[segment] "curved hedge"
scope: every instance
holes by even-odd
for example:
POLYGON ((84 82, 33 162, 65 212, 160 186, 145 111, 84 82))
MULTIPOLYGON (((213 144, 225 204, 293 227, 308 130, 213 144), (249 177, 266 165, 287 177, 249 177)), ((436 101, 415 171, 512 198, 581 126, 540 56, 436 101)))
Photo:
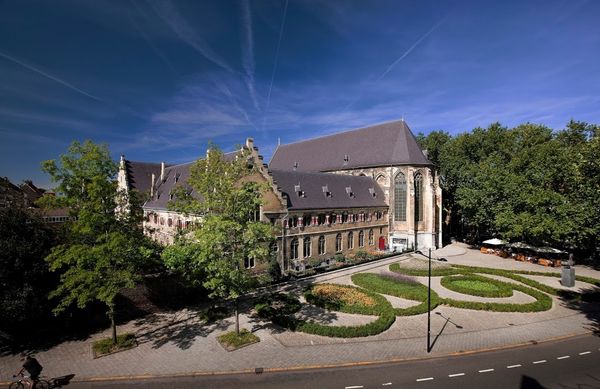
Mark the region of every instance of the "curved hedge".
POLYGON ((448 276, 441 278, 441 285, 448 289, 459 293, 483 297, 509 297, 513 296, 513 289, 511 284, 504 282, 473 274, 467 274, 469 275, 448 276))

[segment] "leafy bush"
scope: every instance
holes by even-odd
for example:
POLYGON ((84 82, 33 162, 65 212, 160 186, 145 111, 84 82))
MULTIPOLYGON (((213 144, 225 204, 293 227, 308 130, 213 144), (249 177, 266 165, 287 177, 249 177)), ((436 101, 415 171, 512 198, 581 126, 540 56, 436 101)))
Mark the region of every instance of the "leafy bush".
POLYGON ((371 259, 370 255, 365 251, 365 250, 361 249, 357 251, 354 258, 355 258, 355 260, 360 262, 365 261, 371 259))
POLYGON ((291 294, 276 293, 264 296, 258 299, 254 307, 258 315, 263 318, 272 319, 276 317, 290 315, 300 310, 301 306, 300 302, 297 297, 291 294))
POLYGON ((385 331, 394 323, 396 315, 392 307, 388 302, 388 306, 384 308, 377 320, 361 326, 328 326, 313 322, 308 321, 296 322, 296 330, 303 332, 317 335, 333 337, 349 338, 370 336, 378 334, 385 331))
POLYGON ((94 342, 92 347, 94 352, 95 356, 99 356, 112 353, 117 351, 129 349, 136 346, 137 344, 134 334, 130 333, 126 333, 117 336, 117 342, 113 344, 112 338, 105 338, 94 342))
POLYGON ((335 261, 339 263, 343 263, 346 262, 346 259, 343 254, 339 253, 334 256, 335 261))
POLYGON ((512 285, 485 277, 472 274, 467 275, 457 276, 446 276, 441 279, 441 284, 445 287, 456 292, 471 295, 485 297, 509 297, 513 295, 513 290, 512 285))
POLYGON ((252 333, 246 329, 241 329, 239 335, 234 331, 228 332, 219 336, 218 337, 218 341, 222 344, 229 350, 234 350, 239 348, 250 344, 259 342, 260 338, 252 333))

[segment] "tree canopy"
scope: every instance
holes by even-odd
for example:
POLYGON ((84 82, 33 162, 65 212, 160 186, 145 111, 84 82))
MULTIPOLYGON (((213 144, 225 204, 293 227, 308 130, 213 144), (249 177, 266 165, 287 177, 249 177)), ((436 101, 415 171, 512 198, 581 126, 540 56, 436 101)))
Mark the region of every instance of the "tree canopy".
POLYGON ((270 245, 274 238, 273 228, 270 224, 259 221, 258 210, 262 200, 261 192, 266 188, 249 178, 257 172, 247 150, 241 150, 233 160, 226 160, 222 152, 216 146, 211 146, 206 158, 197 161, 192 168, 188 187, 180 187, 175 191, 176 199, 171 205, 172 209, 201 217, 192 232, 179 238, 174 245, 165 248, 163 258, 168 267, 184 274, 192 283, 203 285, 214 299, 233 300, 236 304, 236 330, 239 334, 237 302, 256 282, 256 272, 251 272, 253 268, 258 269, 267 262, 270 256, 270 245), (190 187, 198 194, 192 197, 190 187))
POLYGON ((116 338, 115 313, 115 298, 122 289, 134 287, 140 276, 140 269, 150 262, 155 254, 155 246, 143 233, 138 212, 116 212, 127 208, 129 197, 127 193, 117 191, 117 184, 115 180, 117 165, 111 158, 107 147, 87 141, 83 143, 73 142, 66 153, 60 157, 60 161, 51 160, 43 163, 43 168, 59 186, 56 188, 57 196, 45 198, 43 202, 48 206, 68 206, 74 219, 69 225, 66 243, 56 246, 46 258, 50 265, 50 269, 54 271, 60 270, 60 285, 51 293, 51 297, 58 297, 60 301, 54 311, 58 314, 73 303, 82 308, 92 301, 99 301, 105 304, 113 327, 113 342, 116 338))
POLYGON ((597 237, 600 233, 600 169, 599 126, 571 120, 563 130, 555 131, 545 126, 529 123, 510 128, 495 123, 486 128, 477 128, 470 132, 453 136, 437 131, 425 136, 420 134, 417 138, 423 148, 434 151, 429 157, 440 169, 446 216, 446 234, 475 239, 494 235, 513 241, 522 240, 534 245, 550 245, 555 247, 589 254, 597 250, 597 237))

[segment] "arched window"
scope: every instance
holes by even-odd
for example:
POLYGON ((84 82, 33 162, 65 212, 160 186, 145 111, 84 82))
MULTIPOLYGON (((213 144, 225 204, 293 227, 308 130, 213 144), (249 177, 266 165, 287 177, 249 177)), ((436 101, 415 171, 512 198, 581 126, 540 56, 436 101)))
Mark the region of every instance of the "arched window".
POLYGON ((322 234, 319 238, 318 243, 318 254, 321 255, 325 254, 325 238, 322 234))
POLYGON ((415 198, 415 202, 416 214, 415 216, 417 221, 423 221, 423 197, 422 199, 423 191, 423 178, 421 173, 417 172, 414 177, 415 198))
POLYGON ((394 221, 406 221, 406 207, 407 187, 405 175, 400 171, 396 176, 394 180, 394 221))
POLYGON ((340 233, 339 232, 336 236, 336 252, 341 252, 342 250, 342 237, 340 233))
POLYGON ((369 231, 369 238, 368 236, 369 241, 369 245, 374 245, 374 236, 373 231, 371 228, 369 231))
POLYGON ((361 230, 359 233, 359 247, 364 247, 364 232, 361 230))
POLYGON ((348 234, 348 238, 347 247, 348 249, 352 249, 353 247, 353 232, 349 232, 348 234))
POLYGON ((311 239, 310 237, 306 237, 303 239, 304 257, 305 258, 307 258, 311 256, 311 239))
POLYGON ((297 259, 298 257, 298 249, 299 243, 297 238, 293 238, 291 242, 290 258, 293 259, 297 259))
POLYGON ((170 218, 168 218, 167 223, 170 228, 173 224, 173 220, 170 218))
POLYGON ((253 257, 249 257, 244 259, 244 267, 247 269, 254 268, 255 266, 255 258, 253 257))

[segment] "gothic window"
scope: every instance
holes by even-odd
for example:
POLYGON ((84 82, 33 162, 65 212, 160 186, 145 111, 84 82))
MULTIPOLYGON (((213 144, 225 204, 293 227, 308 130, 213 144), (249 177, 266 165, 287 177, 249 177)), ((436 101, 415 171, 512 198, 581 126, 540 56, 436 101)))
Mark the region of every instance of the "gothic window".
POLYGON ((321 255, 325 254, 325 238, 322 234, 319 238, 318 243, 318 254, 321 255))
POLYGON ((400 171, 396 176, 394 180, 394 221, 406 221, 406 207, 407 187, 405 175, 400 171))
POLYGON ((361 230, 359 233, 359 247, 364 247, 364 232, 361 230))
POLYGON ((297 238, 293 238, 291 242, 290 259, 297 259, 298 257, 298 249, 299 243, 297 238))
POLYGON ((416 214, 415 216, 417 221, 423 221, 423 178, 421 173, 416 173, 414 177, 415 198, 415 202, 416 214))
POLYGON ((368 236, 369 241, 369 245, 374 245, 374 238, 373 229, 370 229, 369 232, 369 238, 368 236))
POLYGON ((303 240, 304 253, 303 253, 305 258, 307 258, 311 256, 311 238, 309 237, 305 237, 303 240))
POLYGON ((342 238, 341 234, 338 233, 336 236, 336 252, 341 252, 342 250, 342 238))
POLYGON ((353 249, 353 232, 349 232, 348 234, 348 238, 347 247, 349 249, 353 249))

